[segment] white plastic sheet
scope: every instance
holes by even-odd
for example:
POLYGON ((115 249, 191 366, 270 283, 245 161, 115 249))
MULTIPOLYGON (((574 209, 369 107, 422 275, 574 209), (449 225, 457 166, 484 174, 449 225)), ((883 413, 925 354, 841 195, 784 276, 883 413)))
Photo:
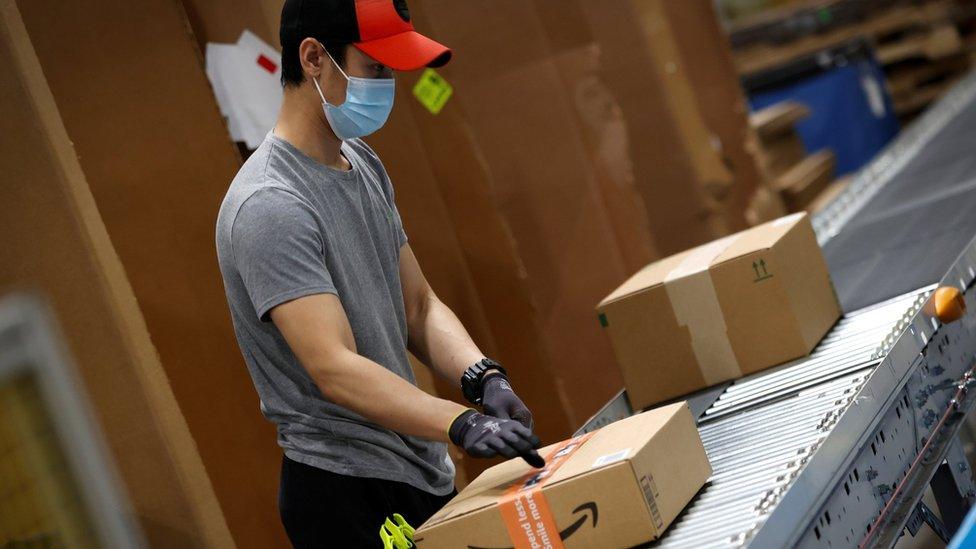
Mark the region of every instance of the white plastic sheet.
POLYGON ((282 101, 280 52, 246 29, 235 44, 208 43, 206 47, 206 73, 212 85, 222 115, 227 118, 229 131, 234 140, 244 142, 248 148, 255 149, 274 126, 282 101))

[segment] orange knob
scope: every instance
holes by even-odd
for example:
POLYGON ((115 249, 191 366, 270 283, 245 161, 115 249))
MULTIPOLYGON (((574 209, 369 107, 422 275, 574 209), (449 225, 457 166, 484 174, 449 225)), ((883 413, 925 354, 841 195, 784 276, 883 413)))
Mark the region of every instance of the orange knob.
POLYGON ((940 287, 935 291, 932 302, 934 305, 934 312, 936 317, 943 323, 951 323, 961 318, 966 310, 966 304, 962 294, 956 287, 940 287))

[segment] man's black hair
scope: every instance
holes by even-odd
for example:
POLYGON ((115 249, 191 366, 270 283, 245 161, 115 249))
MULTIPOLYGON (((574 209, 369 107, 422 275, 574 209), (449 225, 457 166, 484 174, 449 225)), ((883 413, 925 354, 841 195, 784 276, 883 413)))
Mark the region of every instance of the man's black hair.
MULTIPOLYGON (((281 82, 283 87, 298 86, 304 82, 305 78, 301 65, 299 54, 299 47, 302 39, 295 41, 289 41, 289 43, 282 43, 281 82)), ((344 68, 346 59, 345 56, 346 49, 349 44, 341 43, 332 43, 322 42, 328 52, 339 66, 344 68)))

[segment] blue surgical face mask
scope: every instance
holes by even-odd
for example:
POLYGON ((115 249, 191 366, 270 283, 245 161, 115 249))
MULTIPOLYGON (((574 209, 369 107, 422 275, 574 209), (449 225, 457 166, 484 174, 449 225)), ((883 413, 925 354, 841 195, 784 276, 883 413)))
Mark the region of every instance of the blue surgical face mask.
POLYGON ((393 78, 371 79, 347 76, 326 50, 326 54, 347 80, 346 99, 341 105, 335 106, 326 101, 317 79, 312 80, 323 102, 324 113, 335 135, 343 140, 366 136, 380 129, 384 124, 392 110, 395 93, 395 82, 393 78))

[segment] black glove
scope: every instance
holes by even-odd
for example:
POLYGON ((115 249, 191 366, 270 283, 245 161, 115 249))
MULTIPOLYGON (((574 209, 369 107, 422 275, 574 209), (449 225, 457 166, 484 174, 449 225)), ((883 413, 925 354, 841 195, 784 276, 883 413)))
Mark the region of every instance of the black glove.
POLYGON ((538 467, 544 466, 544 461, 535 450, 540 444, 539 439, 527 428, 516 421, 491 417, 469 409, 457 417, 452 423, 449 429, 450 440, 471 456, 488 458, 498 455, 511 458, 521 455, 529 464, 538 467))
POLYGON ((517 421, 527 428, 532 430, 533 424, 532 414, 519 397, 514 393, 508 380, 503 374, 494 373, 485 378, 483 382, 483 395, 482 404, 485 414, 502 419, 511 419, 517 421))

